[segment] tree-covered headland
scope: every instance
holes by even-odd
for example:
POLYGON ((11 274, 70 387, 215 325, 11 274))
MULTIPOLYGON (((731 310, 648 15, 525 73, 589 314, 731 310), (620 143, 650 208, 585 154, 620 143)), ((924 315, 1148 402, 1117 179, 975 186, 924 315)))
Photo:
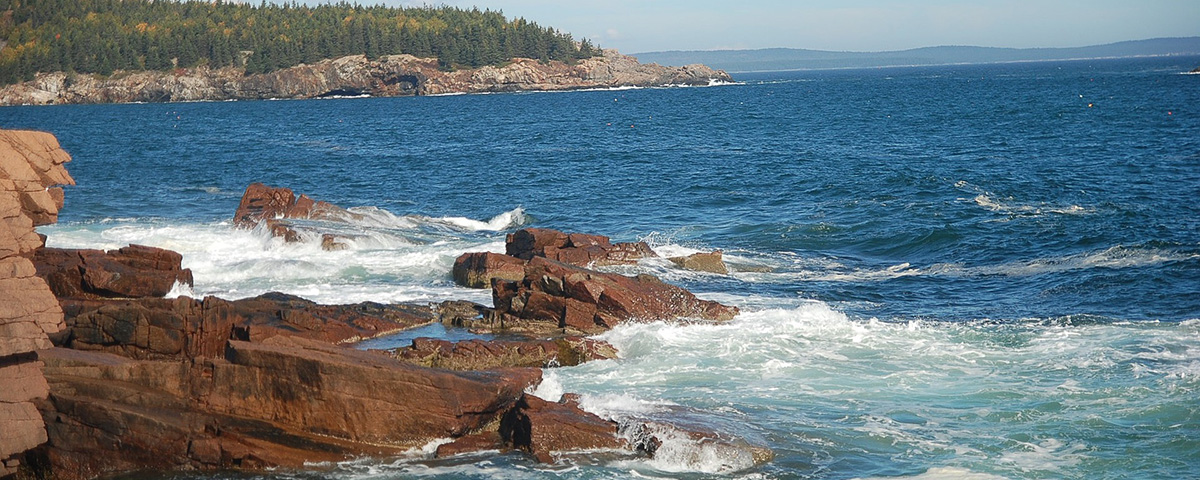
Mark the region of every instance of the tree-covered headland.
POLYGON ((230 66, 245 67, 247 74, 261 73, 329 58, 361 54, 373 59, 388 54, 409 54, 420 57, 436 57, 444 68, 477 67, 502 63, 516 57, 569 62, 601 53, 585 39, 577 43, 570 35, 520 18, 507 20, 501 12, 459 9, 445 6, 406 8, 339 3, 310 6, 294 3, 261 3, 257 5, 218 0, 0 0, 0 84, 9 84, 32 79, 35 73, 61 71, 110 75, 117 70, 164 70, 205 65, 214 68, 230 66))

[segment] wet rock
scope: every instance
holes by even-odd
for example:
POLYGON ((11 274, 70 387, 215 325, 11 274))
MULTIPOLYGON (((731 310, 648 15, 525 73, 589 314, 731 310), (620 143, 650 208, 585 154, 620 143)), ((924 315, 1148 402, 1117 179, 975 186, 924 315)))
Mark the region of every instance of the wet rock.
POLYGON ((524 395, 514 408, 503 417, 500 426, 500 434, 508 446, 525 451, 542 463, 554 463, 554 453, 586 450, 627 448, 627 443, 617 436, 618 428, 616 424, 581 409, 573 402, 555 403, 530 395, 524 395))
POLYGON ((469 371, 513 367, 529 367, 540 368, 578 365, 587 361, 616 358, 617 350, 606 342, 580 337, 564 337, 556 339, 526 340, 485 340, 475 339, 456 342, 429 338, 415 338, 410 346, 394 350, 390 353, 396 358, 427 367, 469 371))
POLYGON ((40 276, 45 279, 59 298, 132 298, 165 296, 177 284, 193 286, 191 269, 181 269, 182 255, 172 251, 153 247, 132 245, 120 249, 110 251, 43 248, 31 255, 40 276))
POLYGON ((457 258, 452 269, 452 276, 457 284, 470 288, 489 288, 492 280, 496 278, 506 280, 520 280, 524 275, 524 261, 512 256, 486 252, 477 252, 473 253, 465 253, 457 258))
POLYGON ((549 229, 525 228, 508 235, 506 239, 506 254, 526 261, 536 257, 542 257, 573 265, 586 267, 636 264, 639 259, 657 256, 649 246, 643 242, 623 243, 612 244, 608 237, 575 233, 569 234, 549 229))
POLYGON ((438 446, 435 452, 435 458, 444 458, 457 455, 505 449, 505 445, 498 432, 490 430, 460 437, 449 443, 443 444, 438 446))
MULTIPOLYGON (((296 196, 291 189, 280 187, 270 187, 260 183, 252 183, 245 191, 234 216, 234 225, 245 228, 254 228, 262 221, 281 219, 315 219, 338 220, 354 217, 353 215, 341 208, 323 201, 315 201, 305 195, 296 196)), ((288 224, 275 222, 269 226, 277 236, 287 236, 288 224)))
POLYGON ((667 259, 682 268, 691 270, 707 272, 725 275, 729 273, 728 269, 722 258, 723 255, 721 250, 716 250, 710 253, 697 253, 682 257, 671 257, 667 259))
POLYGON ((641 275, 634 277, 599 272, 535 256, 526 266, 525 277, 521 282, 497 281, 493 282, 493 298, 496 314, 509 321, 531 320, 556 328, 587 333, 598 333, 630 320, 646 322, 687 318, 722 321, 732 319, 738 312, 738 308, 698 299, 685 289, 665 283, 650 275, 641 275))

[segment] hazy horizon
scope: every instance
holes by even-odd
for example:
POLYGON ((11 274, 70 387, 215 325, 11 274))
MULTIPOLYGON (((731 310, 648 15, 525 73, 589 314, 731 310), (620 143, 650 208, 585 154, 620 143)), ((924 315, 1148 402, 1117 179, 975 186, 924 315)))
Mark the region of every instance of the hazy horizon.
MULTIPOLYGON (((604 2, 560 2, 549 0, 450 0, 435 2, 420 0, 381 0, 382 5, 409 6, 432 4, 503 11, 508 17, 520 17, 573 34, 576 39, 588 39, 605 48, 615 48, 626 53, 680 50, 717 50, 787 48, 849 52, 879 52, 938 46, 969 46, 1011 48, 1069 48, 1166 37, 1200 36, 1200 3, 1188 0, 1148 0, 1134 3, 1117 0, 1015 1, 986 0, 968 3, 933 0, 899 2, 884 0, 816 1, 756 0, 733 3, 713 0, 612 0, 604 2)), ((306 0, 308 4, 325 3, 321 0, 306 0)))

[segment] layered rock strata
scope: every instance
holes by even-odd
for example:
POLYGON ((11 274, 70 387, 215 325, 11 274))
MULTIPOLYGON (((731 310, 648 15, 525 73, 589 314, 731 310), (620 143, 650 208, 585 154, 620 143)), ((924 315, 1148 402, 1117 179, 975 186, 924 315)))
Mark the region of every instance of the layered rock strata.
POLYGON ((0 431, 0 477, 16 472, 25 451, 35 447, 47 440, 44 422, 34 403, 50 393, 35 351, 51 347, 50 336, 63 328, 63 314, 49 287, 36 273, 34 266, 26 256, 44 244, 33 227, 56 222, 58 210, 63 206, 63 192, 58 186, 74 184, 63 165, 71 159, 51 134, 39 132, 0 130, 0 431))
MULTIPOLYGON (((456 260, 451 274, 459 285, 475 288, 491 287, 493 296, 493 309, 480 319, 469 323, 469 327, 484 330, 524 331, 546 333, 556 331, 583 334, 599 333, 624 322, 670 320, 685 318, 720 321, 732 319, 738 312, 737 308, 699 299, 686 290, 666 283, 651 275, 626 276, 594 270, 590 267, 635 264, 639 259, 656 256, 644 242, 614 244, 606 236, 571 233, 546 229, 526 228, 507 235, 505 255, 487 252, 465 253, 456 260)), ((721 262, 718 251, 716 261, 721 262)))
POLYGON ((571 65, 556 61, 544 63, 531 59, 517 58, 504 65, 446 72, 439 68, 437 59, 400 55, 392 55, 370 60, 361 55, 325 60, 309 65, 301 65, 265 74, 248 75, 240 68, 211 69, 203 67, 170 71, 118 72, 106 78, 90 75, 59 73, 39 74, 34 80, 0 89, 0 105, 208 101, 367 95, 380 96, 428 95, 456 93, 564 90, 629 86, 698 85, 733 81, 727 73, 701 65, 666 67, 655 64, 641 64, 634 58, 607 49, 603 55, 583 60, 571 65))

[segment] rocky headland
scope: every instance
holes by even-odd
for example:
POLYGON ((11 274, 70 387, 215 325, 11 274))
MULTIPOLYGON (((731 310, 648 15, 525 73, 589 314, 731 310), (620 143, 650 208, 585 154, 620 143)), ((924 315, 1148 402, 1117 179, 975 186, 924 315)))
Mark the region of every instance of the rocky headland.
POLYGON ((246 75, 242 68, 213 69, 202 67, 169 71, 117 72, 107 77, 59 72, 38 74, 34 80, 0 89, 0 105, 92 104, 107 103, 247 100, 264 99, 300 99, 336 96, 400 96, 523 91, 549 91, 636 86, 699 85, 733 81, 727 73, 701 65, 673 67, 639 63, 636 58, 606 49, 603 55, 568 64, 556 61, 542 63, 534 59, 517 58, 504 65, 451 71, 440 70, 436 58, 420 58, 409 55, 391 55, 372 60, 360 55, 325 60, 309 65, 304 64, 264 74, 246 75))
MULTIPOLYGON (((629 277, 592 270, 595 265, 635 262, 654 252, 641 243, 615 244, 602 236, 524 228, 509 235, 507 255, 468 253, 456 264, 454 275, 473 287, 493 289, 494 306, 469 303, 323 305, 279 292, 238 300, 165 296, 194 279, 177 252, 136 244, 110 251, 47 248, 33 227, 54 222, 64 196, 58 185, 73 183, 63 166, 70 158, 46 133, 0 131, 0 426, 0 475, 85 479, 139 470, 310 469, 315 463, 367 457, 384 459, 404 456, 423 446, 437 445, 435 457, 494 451, 524 451, 537 462, 554 462, 564 453, 605 449, 622 456, 654 456, 665 435, 720 448, 755 464, 770 459, 770 451, 704 428, 661 419, 604 419, 580 408, 578 396, 568 394, 554 402, 527 393, 541 382, 542 369, 617 356, 613 346, 584 336, 627 322, 688 318, 721 321, 734 317, 737 308, 703 300, 650 276, 629 277), (354 349, 354 343, 435 322, 503 335, 500 339, 456 342, 419 337, 408 347, 385 351, 354 349)), ((351 212, 277 187, 250 185, 234 218, 243 228, 262 228, 291 241, 318 238, 326 248, 338 248, 336 235, 300 235, 287 219, 338 221, 351 212)))

